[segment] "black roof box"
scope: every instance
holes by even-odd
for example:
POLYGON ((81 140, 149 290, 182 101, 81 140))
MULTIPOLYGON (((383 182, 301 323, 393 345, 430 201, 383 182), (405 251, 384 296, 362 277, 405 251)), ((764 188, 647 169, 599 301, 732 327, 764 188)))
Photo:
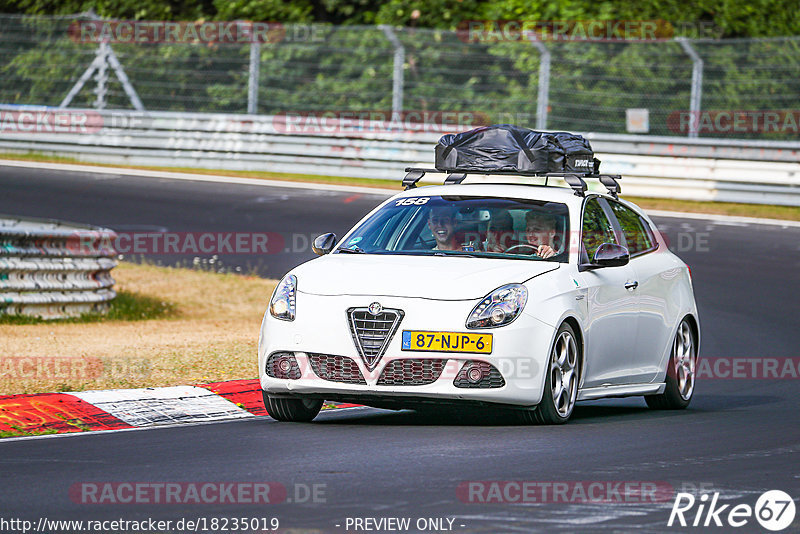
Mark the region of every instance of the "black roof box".
POLYGON ((599 172, 599 161, 595 160, 590 143, 582 136, 566 132, 541 132, 507 124, 481 127, 457 134, 449 134, 442 136, 435 148, 435 167, 440 171, 498 172, 521 172, 526 174, 537 173, 564 172, 595 173, 599 172))

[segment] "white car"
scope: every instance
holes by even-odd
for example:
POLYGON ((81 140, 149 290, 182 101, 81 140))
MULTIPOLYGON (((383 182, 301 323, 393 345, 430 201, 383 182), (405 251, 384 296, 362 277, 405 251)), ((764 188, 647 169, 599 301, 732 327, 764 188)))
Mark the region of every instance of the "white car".
POLYGON ((323 234, 314 243, 318 257, 293 269, 278 283, 262 322, 258 347, 260 381, 268 414, 281 421, 310 421, 319 413, 324 399, 393 409, 430 407, 443 404, 476 405, 515 410, 525 422, 555 424, 567 422, 577 401, 643 395, 651 408, 684 409, 693 396, 699 341, 698 317, 689 267, 671 252, 649 218, 636 206, 618 198, 616 181, 602 177, 610 193, 587 191, 583 178, 568 177, 571 187, 512 184, 460 183, 463 178, 449 179, 444 186, 414 187, 420 173, 411 172, 404 183, 409 188, 382 203, 365 217, 337 243, 335 234, 323 234))

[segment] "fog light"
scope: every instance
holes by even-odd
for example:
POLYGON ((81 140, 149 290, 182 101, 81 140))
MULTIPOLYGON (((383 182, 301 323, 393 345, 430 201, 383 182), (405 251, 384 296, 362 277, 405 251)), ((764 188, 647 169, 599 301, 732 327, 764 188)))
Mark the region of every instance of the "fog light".
POLYGON ((284 373, 288 373, 291 368, 291 363, 288 358, 281 358, 278 364, 279 369, 284 373))
POLYGON ((472 366, 467 372, 467 376, 468 380, 472 383, 476 383, 480 382, 483 377, 483 373, 479 366, 472 366))

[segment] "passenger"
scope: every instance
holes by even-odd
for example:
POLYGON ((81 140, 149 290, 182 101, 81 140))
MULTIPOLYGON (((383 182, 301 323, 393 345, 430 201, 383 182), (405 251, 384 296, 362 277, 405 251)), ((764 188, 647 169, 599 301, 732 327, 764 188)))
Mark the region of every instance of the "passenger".
POLYGON ((502 253, 511 247, 517 245, 518 241, 514 237, 513 218, 508 210, 504 209, 499 209, 493 213, 487 231, 486 252, 502 253))
POLYGON ((462 247, 457 241, 455 233, 455 218, 456 212, 455 208, 447 206, 432 208, 429 213, 428 226, 436 241, 436 245, 432 250, 456 250, 461 251, 462 247))
POLYGON ((535 210, 529 210, 526 215, 526 242, 533 247, 535 254, 544 259, 551 258, 557 254, 558 245, 555 243, 559 240, 557 236, 557 222, 555 216, 546 212, 535 210))

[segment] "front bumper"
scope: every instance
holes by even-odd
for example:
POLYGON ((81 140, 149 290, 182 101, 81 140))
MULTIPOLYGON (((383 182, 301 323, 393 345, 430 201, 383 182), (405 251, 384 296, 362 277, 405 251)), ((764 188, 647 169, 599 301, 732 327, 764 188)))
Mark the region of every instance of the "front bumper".
POLYGON ((260 384, 265 392, 275 395, 303 395, 332 400, 346 400, 368 404, 394 404, 426 402, 474 402, 532 407, 540 402, 544 383, 544 372, 555 329, 524 312, 511 324, 495 329, 467 330, 463 323, 478 301, 439 301, 417 298, 358 296, 320 296, 297 292, 297 318, 291 322, 275 319, 267 311, 262 322, 258 348, 260 384), (404 317, 383 355, 373 370, 368 369, 357 350, 349 328, 346 310, 353 307, 365 307, 377 300, 383 307, 404 310, 404 317), (402 330, 486 333, 493 334, 493 349, 491 354, 477 354, 442 352, 422 352, 401 350, 402 330), (404 359, 428 359, 443 360, 441 373, 432 382, 419 385, 386 384, 381 378, 393 361, 404 359), (363 383, 347 383, 323 379, 313 369, 309 356, 314 354, 346 357, 353 360, 363 378, 363 383), (486 362, 496 369, 502 377, 502 387, 494 387, 457 387, 455 383, 466 362, 486 362), (268 357, 278 351, 293 354, 300 370, 300 379, 285 379, 270 377, 265 370, 268 357))

